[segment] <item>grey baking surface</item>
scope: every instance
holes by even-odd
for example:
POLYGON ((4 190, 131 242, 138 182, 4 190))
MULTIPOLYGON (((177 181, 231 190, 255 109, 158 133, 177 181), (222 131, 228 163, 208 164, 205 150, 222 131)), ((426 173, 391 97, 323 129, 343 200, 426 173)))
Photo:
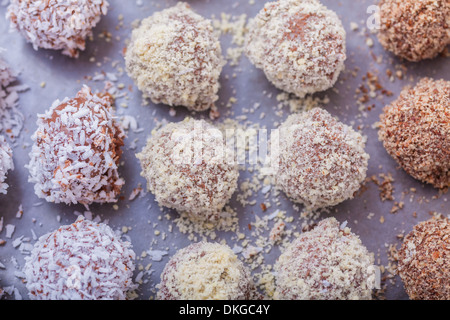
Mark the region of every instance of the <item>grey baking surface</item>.
MULTIPOLYGON (((368 176, 389 173, 393 175, 396 201, 404 200, 404 208, 395 214, 389 213, 394 201, 380 202, 378 187, 369 181, 366 185, 367 190, 355 198, 336 207, 330 212, 341 222, 345 221, 375 255, 377 264, 388 265, 387 245, 400 243, 396 236, 400 233, 408 233, 416 223, 429 218, 429 211, 450 214, 446 195, 438 197, 436 190, 413 179, 396 166, 377 139, 377 131, 372 125, 377 121, 383 106, 395 98, 403 86, 415 83, 419 77, 426 76, 450 80, 450 64, 445 56, 415 64, 403 63, 407 68, 405 79, 389 82, 386 73, 387 69, 395 70, 402 62, 384 51, 373 34, 362 31, 369 16, 366 11, 373 1, 337 0, 323 0, 324 4, 338 13, 347 32, 347 53, 346 69, 334 89, 315 96, 329 96, 329 103, 323 107, 345 123, 361 127, 361 131, 368 137, 367 151, 370 155, 368 176), (362 82, 362 78, 368 71, 379 74, 381 85, 395 94, 390 97, 372 99, 367 105, 375 104, 373 110, 362 113, 356 103, 355 91, 362 82), (409 195, 403 198, 401 193, 410 188, 417 188, 412 202, 409 195), (351 31, 350 22, 357 22, 359 31, 351 31), (373 38, 373 47, 366 46, 366 38, 373 38), (383 56, 381 63, 373 58, 383 56), (380 223, 380 216, 385 217, 385 223, 380 223), (359 68, 355 77, 350 73, 359 68), (374 214, 372 219, 367 218, 370 212, 374 214), (417 218, 413 218, 413 212, 417 212, 417 218)), ((111 6, 108 14, 94 30, 94 41, 87 44, 87 50, 76 60, 65 57, 58 52, 43 50, 36 51, 17 33, 8 33, 9 25, 5 18, 6 7, 0 5, 0 47, 7 49, 1 54, 13 69, 20 72, 19 82, 30 86, 30 90, 20 95, 20 107, 26 118, 24 128, 14 150, 15 170, 8 175, 8 195, 0 195, 0 214, 6 224, 16 225, 12 239, 5 239, 5 229, 0 234, 0 238, 8 241, 0 249, 0 261, 7 269, 0 269, 0 287, 15 286, 24 299, 28 299, 26 288, 16 273, 24 262, 24 255, 12 246, 12 241, 21 236, 32 237, 31 229, 39 236, 54 230, 63 224, 72 223, 76 218, 74 211, 85 212, 84 206, 67 206, 47 203, 34 195, 33 186, 27 182, 27 170, 23 167, 28 161, 32 134, 36 128, 36 114, 44 112, 56 98, 73 97, 84 82, 99 91, 103 86, 103 81, 87 81, 86 77, 102 71, 118 73, 111 65, 115 60, 123 67, 122 51, 132 30, 132 22, 176 3, 172 1, 143 0, 140 7, 136 1, 109 0, 111 6), (112 33, 112 42, 98 36, 105 31, 112 33), (20 220, 14 216, 22 203, 24 212, 20 220), (123 15, 123 27, 116 29, 119 23, 118 15, 123 15), (95 63, 89 60, 95 56, 95 63)), ((145 186, 145 180, 139 175, 140 167, 134 154, 142 148, 147 137, 159 120, 179 121, 189 114, 184 108, 177 108, 175 117, 170 115, 168 106, 151 104, 143 106, 140 92, 134 86, 128 100, 119 100, 117 104, 127 102, 128 108, 117 107, 119 116, 127 114, 135 117, 143 130, 140 134, 129 131, 122 160, 121 174, 126 181, 117 210, 112 205, 92 205, 89 209, 116 230, 124 226, 131 227, 127 234, 138 256, 148 249, 169 249, 169 254, 159 262, 154 262, 148 256, 136 262, 145 266, 150 262, 152 273, 143 277, 145 281, 138 289, 139 299, 148 299, 154 296, 154 287, 159 281, 160 272, 169 258, 176 250, 189 244, 188 234, 179 233, 176 226, 169 232, 171 221, 157 218, 170 211, 160 209, 150 193, 129 202, 127 197, 139 183, 145 186), (154 234, 155 229, 168 235, 165 240, 154 234), (137 145, 136 149, 130 148, 134 140, 137 145)), ((265 78, 262 72, 254 68, 246 57, 242 56, 238 66, 226 66, 222 74, 219 106, 222 116, 218 121, 228 117, 243 115, 269 129, 289 115, 289 111, 286 107, 281 118, 273 112, 278 92, 265 78), (253 107, 254 103, 262 103, 255 114, 246 114, 241 109, 253 107), (224 106, 232 96, 238 101, 229 109, 224 106), (267 115, 262 119, 258 118, 261 111, 267 115)), ((209 0, 189 1, 196 12, 210 18, 214 14, 217 18, 223 12, 235 15, 246 14, 250 19, 262 8, 265 1, 257 0, 251 5, 249 1, 209 0)), ((250 199, 256 199, 256 205, 243 207, 234 198, 230 205, 237 210, 241 231, 248 234, 247 225, 258 215, 270 214, 278 208, 274 205, 263 214, 259 205, 263 200, 259 193, 250 199)), ((383 281, 387 288, 383 296, 387 299, 408 299, 397 276, 392 281, 383 281)), ((293 224, 300 226, 302 221, 289 200, 280 195, 282 209, 295 218, 293 224)), ((265 263, 272 264, 280 252, 275 248, 265 255, 265 263)), ((232 248, 234 244, 230 234, 220 232, 217 240, 226 239, 232 248)), ((134 84, 124 73, 117 82, 128 86, 134 84)), ((230 36, 225 34, 222 38, 224 54, 230 43, 230 36)), ((241 180, 252 176, 252 172, 242 171, 241 180)), ((6 299, 15 299, 7 294, 6 299)), ((206 116, 198 113, 195 117, 206 116)))

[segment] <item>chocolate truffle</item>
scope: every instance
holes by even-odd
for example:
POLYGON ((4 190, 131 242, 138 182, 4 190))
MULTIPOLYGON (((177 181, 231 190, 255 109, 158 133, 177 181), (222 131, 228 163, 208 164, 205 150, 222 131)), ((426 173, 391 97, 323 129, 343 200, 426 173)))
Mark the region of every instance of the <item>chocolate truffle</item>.
POLYGON ((102 15, 106 15, 109 4, 106 0, 50 0, 44 1, 22 0, 12 0, 7 10, 7 16, 11 23, 11 28, 19 31, 33 47, 36 51, 39 48, 58 50, 62 50, 62 53, 73 58, 77 58, 80 51, 85 50, 85 40, 92 35, 92 30, 100 20, 102 15))
POLYGON ((211 21, 206 19, 192 11, 189 5, 180 1, 176 6, 155 13, 142 21, 139 27, 133 30, 131 41, 126 52, 125 59, 127 72, 141 91, 155 103, 162 103, 172 106, 184 106, 193 111, 203 111, 211 108, 218 99, 219 79, 224 62, 218 37, 214 34, 211 21))
POLYGON ((55 231, 41 236, 35 244, 30 256, 25 258, 26 262, 23 270, 26 277, 26 286, 29 292, 30 299, 35 300, 121 300, 126 299, 128 291, 137 287, 132 282, 135 254, 130 243, 122 240, 109 226, 103 223, 95 223, 80 216, 75 223, 61 227, 55 231))
POLYGON ((155 196, 157 202, 162 206, 174 209, 180 212, 186 212, 192 220, 207 221, 217 221, 223 208, 228 202, 236 189, 239 172, 237 162, 229 157, 231 150, 226 146, 223 134, 212 125, 203 120, 195 120, 187 117, 184 121, 176 123, 170 123, 154 132, 141 152, 137 156, 141 163, 142 170, 141 175, 146 178, 148 188, 155 196))
POLYGON ((14 165, 12 155, 12 151, 9 145, 6 141, 4 137, 0 135, 0 193, 6 194, 7 192, 8 184, 6 184, 6 180, 8 171, 14 169, 14 165))
POLYGON ((447 0, 381 0, 379 4, 380 10, 380 26, 378 38, 383 47, 387 50, 404 59, 415 62, 436 57, 439 53, 443 52, 446 47, 450 42, 450 2, 447 0))
POLYGON ((407 293, 410 299, 419 300, 450 300, 450 219, 443 217, 434 217, 415 226, 411 232, 405 238, 401 248, 398 253, 398 272, 403 282, 407 293))
POLYGON ((303 233, 287 247, 277 260, 274 267, 276 275, 276 289, 274 298, 284 300, 347 300, 351 299, 366 300, 371 299, 376 279, 375 274, 374 257, 361 242, 358 236, 351 232, 349 228, 339 224, 335 218, 328 218, 319 222, 313 230, 303 233))
POLYGON ((413 177, 423 182, 431 184, 437 188, 445 188, 450 186, 450 82, 443 80, 435 80, 428 78, 422 78, 414 88, 406 88, 401 92, 399 97, 389 105, 385 107, 381 116, 379 137, 387 151, 406 172, 413 177))
POLYGON ((249 271, 228 246, 216 243, 200 242, 190 245, 178 251, 170 260, 165 267, 161 275, 161 281, 157 286, 158 291, 157 295, 157 299, 164 300, 248 300, 253 299, 256 291, 249 271))
POLYGON ((29 170, 29 182, 34 183, 35 194, 39 197, 45 199, 49 202, 72 204, 80 203, 85 204, 97 203, 116 202, 124 181, 119 177, 118 168, 124 136, 123 130, 116 121, 111 104, 113 100, 109 94, 93 94, 88 86, 84 86, 73 99, 66 98, 62 101, 56 100, 48 111, 38 116, 37 124, 38 128, 32 137, 34 143, 30 155, 31 160, 27 166, 29 170))
POLYGON ((328 9, 317 0, 282 0, 268 3, 249 24, 249 31, 246 37, 245 51, 251 62, 258 68, 263 70, 269 81, 282 90, 296 95, 300 97, 331 88, 336 82, 340 73, 344 68, 344 63, 346 59, 346 34, 341 22, 336 13, 328 9))
POLYGON ((292 115, 280 126, 279 151, 279 165, 275 179, 278 186, 289 198, 295 202, 303 204, 309 210, 315 210, 336 205, 347 199, 353 198, 354 193, 359 189, 366 176, 369 156, 365 151, 365 138, 350 127, 340 122, 323 109, 319 108, 314 108, 307 112, 292 115))

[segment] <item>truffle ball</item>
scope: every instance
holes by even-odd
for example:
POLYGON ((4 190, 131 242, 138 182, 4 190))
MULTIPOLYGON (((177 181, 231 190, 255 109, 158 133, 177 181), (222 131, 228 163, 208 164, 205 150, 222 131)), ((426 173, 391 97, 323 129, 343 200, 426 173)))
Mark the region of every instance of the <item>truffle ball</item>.
POLYGON ((317 0, 282 0, 274 2, 269 2, 249 24, 249 31, 246 37, 245 51, 252 63, 258 68, 263 70, 269 81, 282 90, 296 95, 300 97, 331 88, 336 82, 340 73, 344 68, 344 62, 346 58, 346 34, 341 22, 336 13, 328 9, 317 0))
POLYGON ((415 226, 412 232, 407 235, 398 254, 399 259, 398 264, 398 272, 403 282, 407 293, 411 299, 418 300, 450 300, 450 219, 443 217, 434 217, 415 226))
POLYGON ((211 21, 206 19, 192 11, 188 4, 180 2, 175 6, 156 13, 142 21, 139 27, 133 30, 131 41, 126 52, 125 59, 127 72, 141 91, 155 103, 162 103, 172 106, 184 106, 193 111, 203 111, 213 107, 218 98, 219 78, 224 62, 218 37, 214 34, 211 21))
POLYGON ((420 181, 431 184, 437 188, 445 188, 450 186, 450 81, 422 78, 414 88, 405 88, 397 99, 389 105, 385 107, 381 116, 379 137, 387 151, 408 174, 420 181))
POLYGON ((30 299, 35 300, 117 300, 126 299, 127 292, 136 287, 132 282, 135 254, 130 243, 120 239, 108 225, 101 223, 95 223, 80 216, 75 223, 61 227, 55 231, 42 236, 35 244, 30 256, 25 258, 24 272, 30 299))
POLYGON ((8 171, 14 169, 14 165, 12 155, 12 151, 9 145, 6 141, 4 137, 0 135, 0 193, 6 194, 7 192, 8 184, 5 183, 7 176, 8 171))
POLYGON ((80 50, 85 50, 85 39, 92 36, 92 30, 100 20, 102 15, 106 15, 109 4, 106 0, 49 0, 45 1, 23 0, 12 0, 7 10, 7 16, 11 23, 11 28, 19 31, 33 47, 36 51, 39 48, 58 50, 62 50, 62 53, 73 58, 77 58, 80 50))
POLYGON ((84 86, 73 99, 66 98, 62 101, 56 100, 48 111, 38 116, 37 124, 38 128, 31 138, 34 142, 30 155, 31 160, 27 166, 29 170, 29 181, 35 184, 34 189, 38 197, 43 198, 50 202, 72 204, 80 203, 84 204, 112 202, 116 202, 124 181, 119 176, 118 169, 119 161, 122 151, 124 132, 116 121, 111 104, 113 100, 109 94, 93 94, 88 86, 84 86))
POLYGON ((425 59, 430 59, 436 57, 439 53, 443 52, 446 46, 450 44, 450 2, 447 0, 381 0, 379 4, 380 10, 380 26, 378 38, 383 47, 387 50, 404 59, 415 62, 425 59))
POLYGON ((306 209, 314 210, 337 205, 345 200, 353 198, 354 193, 359 189, 366 176, 369 156, 365 151, 365 138, 350 127, 340 122, 323 109, 315 108, 307 112, 292 115, 280 126, 279 151, 279 167, 275 178, 278 186, 285 194, 295 202, 303 204, 306 209))
POLYGON ((276 274, 276 289, 274 298, 284 300, 348 300, 352 299, 365 300, 371 299, 372 290, 375 286, 375 274, 374 257, 361 242, 358 236, 353 233, 343 225, 340 226, 337 220, 332 217, 321 221, 313 230, 303 233, 287 247, 277 260, 274 267, 276 274))
POLYGON ((225 143, 223 135, 217 128, 203 120, 195 120, 187 117, 183 122, 171 123, 154 132, 141 152, 137 156, 141 163, 142 170, 141 175, 146 178, 148 188, 155 196, 157 202, 161 205, 182 212, 186 212, 192 220, 205 221, 216 221, 220 216, 220 212, 230 199, 236 189, 239 172, 237 162, 230 158, 231 151, 225 143))
POLYGON ((157 286, 158 291, 157 295, 157 299, 164 300, 248 300, 253 299, 256 291, 249 271, 228 246, 216 243, 200 242, 190 245, 178 251, 170 260, 165 267, 161 275, 161 281, 157 286))

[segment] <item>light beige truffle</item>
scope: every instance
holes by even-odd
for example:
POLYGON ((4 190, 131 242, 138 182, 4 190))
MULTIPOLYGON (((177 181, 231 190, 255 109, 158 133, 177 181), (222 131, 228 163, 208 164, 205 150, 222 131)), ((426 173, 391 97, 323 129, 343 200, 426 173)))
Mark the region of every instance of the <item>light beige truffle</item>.
POLYGON ((228 246, 217 243, 199 242, 190 245, 178 251, 170 260, 165 267, 161 275, 161 281, 156 288, 158 289, 157 298, 161 300, 249 300, 257 296, 253 282, 249 271, 228 246))
POLYGON ((224 62, 218 37, 213 32, 213 28, 210 20, 205 19, 191 10, 188 4, 180 2, 175 6, 157 13, 141 21, 140 27, 133 30, 131 41, 126 52, 125 59, 127 72, 141 91, 155 103, 162 103, 172 106, 184 106, 193 111, 203 111, 211 108, 218 99, 219 79, 224 62))
POLYGON ((163 206, 175 209, 179 212, 186 212, 192 220, 207 221, 217 221, 223 208, 230 199, 236 189, 239 172, 237 162, 229 157, 231 151, 226 145, 222 133, 212 125, 203 120, 195 120, 187 117, 184 121, 176 123, 169 123, 162 128, 154 132, 141 152, 137 156, 141 163, 142 170, 141 175, 146 178, 148 188, 155 196, 157 202, 163 206))
POLYGON ((279 167, 276 176, 276 182, 279 188, 293 201, 305 205, 306 209, 313 210, 333 206, 353 197, 354 193, 359 189, 366 176, 369 156, 365 151, 365 138, 350 127, 340 122, 323 109, 315 108, 307 112, 291 115, 280 127, 279 167))
POLYGON ((378 35, 378 39, 385 49, 404 59, 415 62, 434 58, 446 48, 450 43, 450 1, 446 0, 382 0, 379 2, 380 12, 380 27, 378 35))
POLYGON ((372 290, 375 286, 376 277, 373 254, 370 254, 357 235, 352 232, 334 218, 323 219, 312 231, 302 233, 280 256, 276 262, 274 267, 276 275, 276 289, 274 298, 280 300, 348 300, 352 299, 365 300, 371 299, 372 290))
POLYGON ((340 73, 344 68, 344 63, 346 59, 346 34, 341 22, 336 13, 328 9, 316 0, 282 0, 274 2, 269 2, 249 24, 245 47, 246 54, 255 66, 263 70, 269 81, 273 83, 276 87, 287 92, 295 94, 300 97, 331 88, 336 82, 340 73))

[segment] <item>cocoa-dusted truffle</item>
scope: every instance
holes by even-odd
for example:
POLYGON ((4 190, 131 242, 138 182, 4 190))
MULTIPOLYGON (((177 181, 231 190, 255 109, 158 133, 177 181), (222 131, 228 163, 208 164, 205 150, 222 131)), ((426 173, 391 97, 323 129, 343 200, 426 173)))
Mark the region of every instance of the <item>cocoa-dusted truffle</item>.
POLYGON ((0 193, 6 194, 7 192, 8 184, 4 181, 6 181, 8 171, 14 169, 14 165, 12 155, 12 151, 9 145, 6 141, 4 137, 5 136, 0 135, 0 193))
POLYGON ((130 243, 122 240, 109 226, 103 223, 95 223, 80 216, 73 224, 63 226, 51 233, 41 236, 35 244, 30 256, 25 258, 26 262, 23 270, 26 277, 26 283, 30 299, 35 300, 121 300, 126 299, 128 291, 136 287, 132 282, 135 254, 130 243))
POLYGON ((450 300, 450 220, 445 217, 436 217, 420 223, 413 228, 412 232, 405 237, 403 244, 398 254, 399 259, 398 264, 398 272, 403 282, 407 293, 410 298, 416 300, 450 300))
POLYGON ((303 204, 308 209, 313 210, 333 206, 353 197, 354 193, 358 190, 366 175, 369 156, 365 151, 365 138, 350 127, 340 122, 323 109, 315 108, 307 112, 291 115, 280 127, 279 167, 275 177, 278 187, 290 198, 295 202, 303 204))
POLYGON ((349 228, 339 224, 335 218, 328 218, 323 220, 311 231, 302 233, 280 256, 275 264, 276 284, 275 299, 290 300, 347 300, 351 299, 366 300, 371 299, 372 293, 376 280, 375 274, 374 257, 361 242, 358 236, 351 232, 349 228))
POLYGON ((255 288, 249 271, 228 246, 216 243, 200 242, 190 245, 178 251, 169 261, 165 267, 161 275, 161 281, 157 286, 158 291, 157 295, 157 299, 164 300, 249 300, 256 297, 255 288))
POLYGON ((142 20, 140 26, 132 31, 132 38, 125 55, 126 68, 129 75, 135 82, 139 89, 155 103, 162 103, 172 106, 184 106, 193 111, 203 111, 213 107, 218 98, 219 78, 224 62, 218 37, 214 34, 211 21, 206 19, 192 11, 187 3, 180 2, 175 6, 156 13, 146 19, 142 20))
POLYGON ((437 188, 445 188, 450 186, 450 82, 443 80, 435 80, 428 78, 422 78, 414 88, 405 88, 397 99, 389 105, 385 107, 381 116, 379 137, 387 151, 406 172, 416 179, 431 184, 437 188))
POLYGON ((109 94, 93 94, 88 86, 84 86, 78 93, 76 97, 71 99, 67 98, 62 101, 56 100, 48 111, 38 116, 37 123, 38 127, 32 138, 34 142, 30 155, 31 159, 27 167, 29 171, 29 181, 35 184, 35 193, 49 202, 72 204, 80 203, 84 204, 112 202, 116 202, 124 181, 119 177, 118 168, 124 136, 123 130, 116 121, 111 104, 113 100, 109 94))
POLYGON ((379 4, 380 10, 380 27, 378 35, 379 40, 385 49, 404 59, 415 62, 436 57, 439 53, 443 52, 446 47, 450 42, 450 2, 446 0, 381 0, 379 4))
POLYGON ((226 146, 222 133, 212 125, 203 120, 195 120, 187 117, 183 122, 171 123, 154 132, 143 149, 137 156, 141 163, 142 170, 141 175, 146 178, 148 188, 155 196, 157 202, 163 206, 175 209, 180 212, 186 212, 192 220, 207 221, 216 221, 220 216, 220 212, 230 199, 236 189, 239 172, 237 162, 229 158, 230 153, 226 146))
POLYGON ((340 73, 344 68, 344 62, 346 58, 346 34, 341 22, 336 13, 328 9, 317 0, 281 0, 274 2, 269 2, 249 24, 245 48, 246 54, 255 66, 263 70, 269 80, 278 88, 287 92, 293 93, 300 97, 331 88, 337 80, 340 73))
POLYGON ((7 16, 11 23, 11 28, 19 31, 33 47, 36 51, 39 48, 58 50, 62 50, 62 53, 73 58, 77 58, 80 51, 85 50, 85 40, 92 35, 92 30, 100 20, 102 15, 106 15, 109 4, 106 0, 50 0, 44 1, 22 0, 12 0, 7 10, 7 16))

